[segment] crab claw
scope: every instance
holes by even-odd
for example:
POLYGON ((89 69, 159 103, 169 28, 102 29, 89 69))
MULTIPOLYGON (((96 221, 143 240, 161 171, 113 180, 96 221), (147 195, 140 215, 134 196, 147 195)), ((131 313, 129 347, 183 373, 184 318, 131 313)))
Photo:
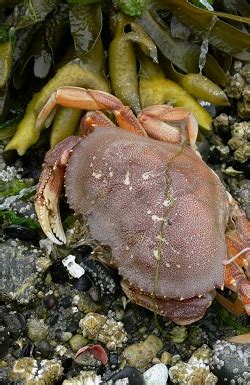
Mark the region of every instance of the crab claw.
POLYGON ((70 154, 80 139, 76 137, 68 137, 47 153, 45 159, 35 200, 35 209, 42 228, 47 237, 53 242, 60 245, 66 243, 66 239, 61 220, 59 206, 59 198, 63 187, 65 167, 66 167, 70 154))
POLYGON ((61 191, 63 182, 63 178, 61 179, 59 174, 61 170, 55 169, 54 171, 51 167, 46 167, 43 171, 41 176, 41 180, 36 197, 35 202, 35 208, 39 221, 44 232, 49 239, 55 243, 58 244, 66 243, 66 239, 64 231, 62 225, 59 210, 59 195, 61 191))

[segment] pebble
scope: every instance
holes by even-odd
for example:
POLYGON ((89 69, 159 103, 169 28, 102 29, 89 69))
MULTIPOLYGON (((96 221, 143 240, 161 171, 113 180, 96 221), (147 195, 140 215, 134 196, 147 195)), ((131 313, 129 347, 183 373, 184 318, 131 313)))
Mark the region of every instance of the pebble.
POLYGON ((40 351, 41 356, 44 358, 50 358, 53 352, 53 348, 50 343, 50 342, 46 340, 41 340, 43 341, 39 341, 36 345, 36 348, 39 353, 40 351))
POLYGON ((91 281, 88 277, 87 274, 85 274, 80 277, 80 278, 75 280, 73 284, 74 288, 78 290, 85 291, 89 290, 90 289, 92 285, 91 281))
POLYGON ((137 343, 129 346, 123 351, 123 356, 126 361, 127 365, 132 366, 138 368, 144 368, 151 362, 158 352, 162 349, 163 345, 161 339, 154 335, 150 335, 142 342, 137 343))
POLYGON ((169 365, 171 361, 172 355, 168 352, 166 351, 162 353, 161 358, 160 360, 162 364, 167 365, 169 365))
POLYGON ((69 339, 69 344, 71 348, 74 353, 78 351, 81 347, 85 346, 88 342, 88 339, 85 337, 79 334, 74 334, 70 340, 69 339))
POLYGON ((175 326, 171 331, 170 333, 172 342, 175 343, 179 344, 183 342, 184 342, 188 335, 187 330, 188 329, 184 326, 175 326))
POLYGON ((97 312, 101 310, 101 305, 94 302, 86 293, 82 292, 77 292, 80 293, 76 295, 73 299, 73 304, 75 304, 80 312, 81 312, 86 314, 92 312, 97 312))
MULTIPOLYGON (((113 384, 117 385, 118 381, 124 379, 124 380, 127 379, 126 383, 129 385, 145 385, 145 382, 143 376, 135 367, 127 366, 125 367, 117 373, 113 374, 109 379, 108 384, 110 383, 113 385, 113 384)), ((125 382, 126 381, 122 382, 125 383, 125 382)))
POLYGON ((158 363, 146 371, 143 375, 145 381, 145 385, 166 385, 168 378, 168 369, 165 364, 159 363, 158 363))

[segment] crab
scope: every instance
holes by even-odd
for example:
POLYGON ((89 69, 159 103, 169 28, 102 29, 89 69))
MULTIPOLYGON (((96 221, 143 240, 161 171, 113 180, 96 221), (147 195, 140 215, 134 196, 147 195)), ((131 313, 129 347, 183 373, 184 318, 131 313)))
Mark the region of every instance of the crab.
MULTIPOLYGON (((38 130, 49 121, 57 104, 89 111, 82 118, 78 136, 70 136, 58 144, 46 154, 35 200, 35 207, 41 226, 47 237, 57 244, 67 243, 60 217, 59 198, 64 185, 69 207, 86 218, 92 237, 102 245, 110 246, 112 253, 108 258, 101 257, 102 262, 117 269, 122 278, 121 285, 127 296, 137 304, 154 311, 181 325, 189 324, 203 317, 216 295, 216 290, 226 286, 238 293, 237 307, 250 314, 250 283, 246 275, 249 271, 249 224, 244 213, 226 191, 219 178, 199 156, 195 145, 198 129, 194 116, 185 109, 166 106, 145 107, 137 117, 113 95, 104 92, 74 87, 63 87, 53 93, 39 114, 36 124, 38 130), (118 128, 101 110, 114 113, 118 128), (231 258, 230 251, 241 252, 231 258)), ((233 310, 233 304, 227 299, 218 294, 221 302, 233 310)))

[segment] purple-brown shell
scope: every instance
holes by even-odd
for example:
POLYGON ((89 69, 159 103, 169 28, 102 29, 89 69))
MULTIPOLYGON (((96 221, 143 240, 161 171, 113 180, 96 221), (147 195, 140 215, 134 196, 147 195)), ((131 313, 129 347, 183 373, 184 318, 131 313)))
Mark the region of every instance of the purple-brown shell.
POLYGON ((195 153, 190 149, 142 137, 117 129, 97 129, 76 146, 68 164, 65 177, 65 188, 70 207, 87 217, 92 237, 105 245, 109 245, 112 250, 111 264, 118 268, 119 274, 134 286, 158 297, 177 298, 188 298, 206 293, 223 284, 224 267, 223 262, 226 256, 225 231, 228 215, 228 202, 226 193, 219 179, 195 153), (156 280, 157 266, 159 264, 159 275, 156 280))

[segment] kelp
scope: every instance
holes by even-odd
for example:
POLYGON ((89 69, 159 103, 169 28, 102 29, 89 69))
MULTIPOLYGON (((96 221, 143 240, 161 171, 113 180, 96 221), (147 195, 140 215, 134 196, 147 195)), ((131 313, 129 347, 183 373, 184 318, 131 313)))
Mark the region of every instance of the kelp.
POLYGON ((92 49, 93 49, 97 41, 100 36, 102 28, 102 12, 100 3, 86 5, 84 4, 70 4, 69 14, 71 33, 74 40, 75 49, 77 54, 80 59, 83 59, 85 54, 92 49))
POLYGON ((35 94, 27 107, 24 117, 18 126, 17 131, 14 136, 8 144, 5 150, 16 150, 19 155, 23 155, 32 144, 36 143, 39 138, 40 134, 39 130, 36 129, 35 124, 37 117, 43 106, 53 92, 57 90, 57 88, 68 85, 95 89, 99 89, 104 91, 109 92, 109 86, 104 76, 100 75, 85 68, 80 60, 76 59, 59 69, 55 76, 43 87, 39 93, 35 94))
POLYGON ((183 74, 177 71, 174 67, 172 63, 168 61, 164 61, 162 67, 165 73, 167 78, 173 80, 183 87, 187 92, 195 98, 203 100, 213 104, 216 106, 228 106, 229 102, 226 95, 222 89, 213 82, 206 77, 200 74, 191 73, 187 74, 183 74))
POLYGON ((53 67, 55 61, 59 55, 63 39, 64 39, 66 34, 69 29, 69 24, 67 12, 67 5, 61 4, 57 9, 52 12, 50 16, 37 31, 35 35, 32 35, 30 44, 26 51, 23 52, 19 57, 18 63, 15 69, 13 80, 15 86, 18 90, 30 75, 28 77, 28 72, 30 72, 30 68, 33 68, 34 76, 42 79, 48 76, 53 67))
MULTIPOLYGON (((82 114, 82 110, 73 108, 67 108, 59 107, 56 112, 55 117, 53 121, 50 138, 50 144, 52 148, 59 142, 68 136, 72 135, 76 130, 82 114)), ((89 51, 83 56, 82 65, 86 71, 90 71, 91 73, 96 72, 99 77, 103 79, 104 73, 104 52, 102 42, 100 36, 96 43, 94 48, 89 51)), ((88 87, 87 80, 84 87, 88 87)), ((100 86, 103 87, 103 85, 100 86)))
POLYGON ((12 58, 12 45, 10 41, 6 41, 6 42, 0 44, 0 87, 4 87, 6 84, 10 75, 12 68, 13 59, 12 58))
POLYGON ((117 17, 116 24, 115 35, 109 46, 109 70, 112 88, 114 93, 125 105, 129 105, 137 115, 141 109, 139 97, 138 82, 137 68, 136 49, 135 44, 139 45, 142 51, 154 61, 158 62, 157 53, 157 49, 154 43, 142 27, 142 26, 134 22, 132 18, 127 17, 120 13, 117 17))
MULTIPOLYGON (((199 72, 199 67, 200 47, 190 42, 172 37, 169 27, 161 21, 160 17, 153 11, 145 10, 142 15, 138 20, 138 21, 145 29, 163 55, 181 70, 186 73, 195 73, 199 72)), ((207 53, 204 69, 204 73, 213 81, 221 86, 225 86, 227 82, 227 78, 224 72, 214 57, 207 53)))
POLYGON ((26 27, 37 23, 45 20, 46 16, 56 8, 59 4, 61 0, 26 0, 15 6, 14 12, 9 20, 9 24, 10 23, 17 29, 26 27))
POLYGON ((140 81, 139 86, 141 103, 143 108, 149 106, 156 105, 160 105, 168 103, 176 107, 183 107, 192 112, 196 118, 200 126, 207 131, 211 129, 211 125, 212 119, 209 113, 190 95, 181 87, 173 81, 166 79, 159 65, 154 63, 144 56, 140 56, 140 62, 141 66, 140 71, 140 81))
POLYGON ((196 7, 185 0, 165 0, 155 1, 147 0, 147 7, 153 6, 154 10, 158 7, 158 9, 166 9, 172 11, 179 19, 182 22, 202 39, 208 37, 209 43, 218 49, 240 60, 250 60, 250 38, 249 34, 243 32, 219 18, 237 21, 243 23, 249 23, 250 19, 243 17, 220 12, 210 11, 196 7))
POLYGON ((109 68, 111 84, 115 95, 123 102, 123 104, 131 106, 135 113, 139 113, 141 109, 140 105, 138 83, 136 57, 132 42, 125 38, 125 26, 129 25, 130 19, 121 14, 119 14, 116 25, 115 35, 109 46, 109 68))
MULTIPOLYGON (((8 113, 10 97, 15 96, 12 85, 23 92, 23 100, 28 99, 30 94, 41 89, 30 101, 25 114, 7 148, 17 150, 20 155, 39 139, 40 133, 35 127, 36 118, 46 100, 56 88, 66 85, 73 85, 110 91, 109 85, 104 76, 104 58, 101 35, 108 51, 109 68, 105 67, 106 74, 110 76, 113 93, 137 113, 141 110, 141 103, 138 85, 138 52, 142 50, 152 64, 158 60, 157 50, 169 61, 172 72, 165 69, 166 79, 160 70, 157 79, 141 77, 140 86, 156 87, 157 92, 149 91, 154 97, 159 96, 163 103, 170 102, 177 106, 181 100, 190 101, 207 116, 203 121, 199 118, 201 126, 210 129, 211 118, 190 94, 196 98, 205 100, 217 105, 227 105, 228 101, 219 86, 224 87, 227 83, 227 76, 219 63, 230 62, 230 55, 207 45, 229 44, 230 39, 221 29, 225 27, 228 34, 235 33, 239 40, 236 55, 244 55, 250 50, 245 48, 249 38, 247 34, 234 27, 229 23, 246 23, 249 19, 237 15, 235 1, 229 0, 233 14, 207 10, 191 4, 184 0, 149 0, 143 1, 115 2, 84 0, 68 0, 63 3, 59 0, 25 0, 14 7, 13 13, 2 14, 3 24, 0 30, 0 45, 10 41, 10 30, 15 36, 15 48, 12 54, 12 68, 3 79, 6 85, 0 89, 0 110, 3 119, 12 117, 8 113), (192 30, 189 37, 176 38, 172 36, 169 22, 175 18, 192 30), (142 15, 136 18, 117 11, 123 7, 132 7, 128 14, 136 5, 141 5, 141 9, 135 15, 142 15), (107 32, 107 18, 116 13, 116 29, 112 24, 107 32), (163 85, 171 90, 172 98, 168 90, 163 89, 163 85), (28 87, 24 88, 27 80, 31 80, 28 87), (44 87, 45 81, 52 77, 44 87), (219 41, 215 44, 216 36, 219 41), (58 67, 58 72, 53 76, 58 67), (206 77, 201 76, 201 71, 206 77), (77 57, 76 61, 71 60, 77 57)), ((50 139, 52 146, 65 137, 74 133, 82 112, 78 110, 58 108, 53 122, 50 139)), ((226 49, 231 55, 235 49, 236 38, 232 38, 232 50, 226 49)), ((6 129, 6 135, 13 135, 14 129, 6 129)), ((245 0, 239 0, 241 10, 245 0)), ((225 3, 221 9, 228 9, 225 3)), ((228 71, 228 66, 222 65, 228 71)))

